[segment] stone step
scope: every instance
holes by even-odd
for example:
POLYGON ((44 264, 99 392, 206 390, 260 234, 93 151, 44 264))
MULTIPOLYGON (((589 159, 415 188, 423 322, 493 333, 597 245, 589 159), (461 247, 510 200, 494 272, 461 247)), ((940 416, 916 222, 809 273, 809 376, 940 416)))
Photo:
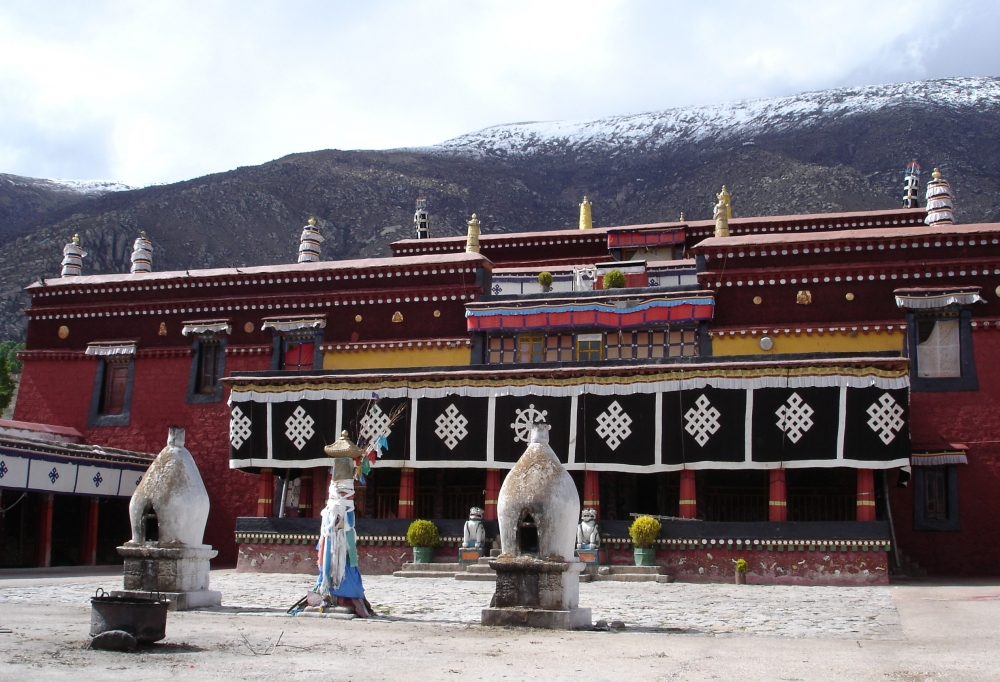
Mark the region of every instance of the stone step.
POLYGON ((496 580, 495 572, 491 572, 487 573, 459 573, 455 574, 455 580, 464 581, 488 581, 492 582, 496 580))
POLYGON ((613 574, 601 575, 590 575, 593 581, 606 581, 629 582, 656 582, 659 576, 655 574, 613 574))
POLYGON ((487 565, 480 565, 476 564, 465 567, 465 573, 470 574, 484 574, 495 575, 495 571, 487 565))
POLYGON ((494 557, 480 557, 477 563, 480 565, 486 565, 488 566, 490 560, 494 559, 494 557))
POLYGON ((408 571, 412 570, 424 572, 430 571, 453 572, 462 570, 461 564, 457 563, 446 563, 442 562, 438 563, 421 563, 407 562, 403 564, 402 571, 408 571))
POLYGON ((431 571, 409 570, 405 570, 403 571, 397 571, 392 574, 396 577, 407 578, 447 578, 452 577, 458 573, 454 570, 450 572, 442 571, 431 571))

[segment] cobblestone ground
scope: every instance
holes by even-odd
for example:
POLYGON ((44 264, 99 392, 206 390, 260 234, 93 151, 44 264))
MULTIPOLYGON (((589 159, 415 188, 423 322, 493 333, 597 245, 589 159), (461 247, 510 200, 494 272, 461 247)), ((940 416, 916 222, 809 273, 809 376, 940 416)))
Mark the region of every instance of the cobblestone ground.
MULTIPOLYGON (((591 608, 594 620, 622 620, 630 628, 697 634, 866 639, 902 639, 903 635, 899 616, 888 587, 741 586, 716 584, 594 582, 581 584, 580 604, 591 608)), ((460 625, 479 624, 481 608, 488 604, 493 591, 493 582, 462 582, 447 578, 412 579, 378 575, 364 577, 367 595, 377 613, 390 619, 460 625)), ((223 592, 223 612, 256 611, 264 615, 279 615, 312 587, 315 578, 309 575, 281 574, 239 574, 232 571, 212 571, 212 588, 223 592)), ((0 613, 4 604, 41 603, 89 606, 87 601, 99 586, 109 590, 119 587, 121 578, 112 576, 44 585, 36 581, 0 584, 0 613)))

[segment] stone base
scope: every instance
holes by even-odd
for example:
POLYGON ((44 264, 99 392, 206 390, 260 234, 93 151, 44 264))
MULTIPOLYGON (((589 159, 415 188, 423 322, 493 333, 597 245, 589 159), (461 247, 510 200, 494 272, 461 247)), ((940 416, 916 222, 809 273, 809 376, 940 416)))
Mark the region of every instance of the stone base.
MULTIPOLYGON (((176 592, 153 592, 152 595, 169 600, 168 610, 176 611, 189 610, 206 607, 221 606, 221 592, 209 590, 197 590, 199 591, 176 592)), ((127 590, 111 591, 111 597, 127 597, 148 599, 152 594, 147 591, 127 590)))
POLYGON ((496 608, 490 607, 482 610, 481 622, 483 626, 509 626, 530 627, 561 630, 587 629, 592 626, 591 608, 577 608, 569 610, 550 610, 526 608, 496 608))
POLYGON ((124 559, 124 590, 131 591, 170 593, 181 593, 205 591, 209 588, 210 559, 216 556, 217 552, 207 545, 195 546, 158 546, 154 544, 134 544, 130 542, 116 549, 124 559))

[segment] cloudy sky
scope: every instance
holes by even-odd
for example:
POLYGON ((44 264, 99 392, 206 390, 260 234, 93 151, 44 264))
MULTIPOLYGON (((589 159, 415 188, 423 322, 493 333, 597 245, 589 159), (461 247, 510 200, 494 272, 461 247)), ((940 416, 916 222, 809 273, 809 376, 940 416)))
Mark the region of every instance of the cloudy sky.
POLYGON ((431 144, 494 124, 535 120, 580 119, 831 88, 956 76, 1000 76, 1000 4, 993 0, 889 0, 678 2, 500 0, 298 1, 210 0, 167 2, 5 0, 0 7, 0 172, 39 177, 120 180, 134 185, 176 181, 318 148, 374 149, 431 144))

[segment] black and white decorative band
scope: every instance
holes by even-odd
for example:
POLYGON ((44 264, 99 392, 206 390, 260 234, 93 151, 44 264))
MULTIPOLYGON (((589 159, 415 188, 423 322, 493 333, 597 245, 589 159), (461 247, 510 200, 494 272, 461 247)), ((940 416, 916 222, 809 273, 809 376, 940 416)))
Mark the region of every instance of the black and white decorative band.
MULTIPOLYGON (((345 430, 369 443, 384 438, 388 446, 376 466, 428 468, 510 468, 523 452, 532 422, 550 423, 550 444, 567 468, 628 472, 649 472, 688 469, 755 469, 820 467, 891 468, 909 464, 908 389, 904 376, 899 386, 893 378, 856 386, 850 381, 774 386, 695 386, 650 392, 613 390, 621 386, 602 386, 604 390, 567 395, 523 394, 494 389, 492 395, 381 396, 375 403, 370 390, 365 399, 303 396, 282 400, 234 400, 230 405, 231 468, 265 467, 300 468, 329 465, 323 449, 345 430), (387 415, 401 408, 402 416, 392 425, 387 415)), ((295 392, 260 395, 291 397, 295 392)))

